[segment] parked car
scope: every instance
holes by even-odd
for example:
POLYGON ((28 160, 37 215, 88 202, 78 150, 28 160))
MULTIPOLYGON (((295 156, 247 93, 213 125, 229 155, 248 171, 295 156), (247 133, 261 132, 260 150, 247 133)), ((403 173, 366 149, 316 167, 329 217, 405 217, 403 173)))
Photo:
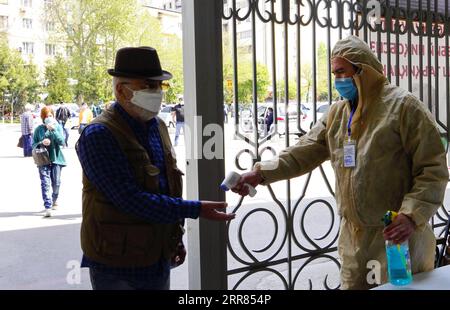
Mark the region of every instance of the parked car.
MULTIPOLYGON (((252 133, 254 125, 253 108, 245 108, 240 114, 240 125, 242 132, 247 133, 252 133)), ((297 103, 289 103, 288 107, 289 119, 289 130, 290 134, 294 134, 300 136, 301 134, 297 127, 298 111, 298 107, 297 103)), ((269 107, 273 107, 273 103, 262 103, 258 105, 257 113, 258 115, 258 131, 260 135, 264 135, 265 120, 269 107)), ((286 121, 286 108, 284 103, 279 103, 277 106, 277 113, 278 135, 285 135, 286 121)), ((304 118, 310 109, 305 105, 301 103, 301 117, 304 118)), ((268 133, 271 133, 275 128, 274 126, 275 122, 272 125, 268 130, 268 133)))
POLYGON ((167 127, 175 127, 175 123, 173 121, 172 112, 172 108, 176 105, 166 105, 162 107, 158 116, 166 123, 167 127))
MULTIPOLYGON (((322 117, 325 112, 327 112, 330 106, 328 102, 317 102, 316 113, 317 117, 317 121, 318 120, 322 117)), ((312 128, 314 124, 314 120, 313 109, 310 109, 306 114, 303 120, 305 124, 305 130, 307 131, 312 128)))

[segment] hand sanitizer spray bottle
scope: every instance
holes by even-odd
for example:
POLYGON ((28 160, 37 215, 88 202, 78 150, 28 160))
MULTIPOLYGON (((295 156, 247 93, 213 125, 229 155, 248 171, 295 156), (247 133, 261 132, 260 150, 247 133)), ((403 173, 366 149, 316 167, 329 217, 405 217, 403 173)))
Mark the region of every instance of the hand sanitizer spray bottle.
MULTIPOLYGON (((411 265, 409 251, 408 240, 400 244, 396 244, 392 241, 386 240, 386 245, 387 265, 389 282, 394 285, 406 285, 412 282, 412 278, 411 265)), ((385 227, 391 224, 392 222, 398 214, 393 211, 389 211, 384 215, 383 220, 385 227)))

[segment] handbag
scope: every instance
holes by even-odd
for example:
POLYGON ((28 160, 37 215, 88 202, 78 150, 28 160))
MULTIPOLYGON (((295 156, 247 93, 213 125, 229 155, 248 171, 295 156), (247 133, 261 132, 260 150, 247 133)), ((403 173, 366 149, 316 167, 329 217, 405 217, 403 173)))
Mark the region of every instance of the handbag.
POLYGON ((24 147, 23 138, 23 136, 21 135, 18 142, 17 147, 22 148, 24 147))
POLYGON ((46 147, 44 145, 40 144, 37 146, 32 151, 32 156, 36 165, 39 167, 51 164, 51 163, 48 151, 46 147))

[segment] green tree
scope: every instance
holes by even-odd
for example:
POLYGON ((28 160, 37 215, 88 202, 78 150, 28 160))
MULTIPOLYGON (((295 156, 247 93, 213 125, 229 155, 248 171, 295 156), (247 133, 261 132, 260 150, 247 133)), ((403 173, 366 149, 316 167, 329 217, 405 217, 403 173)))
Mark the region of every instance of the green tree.
MULTIPOLYGON (((239 102, 246 106, 250 105, 253 101, 253 67, 251 61, 245 61, 240 62, 238 68, 238 98, 239 102)), ((268 95, 268 86, 270 85, 268 68, 263 65, 258 63, 257 66, 256 83, 257 89, 256 87, 258 103, 264 101, 268 95)), ((232 64, 228 63, 224 65, 224 100, 226 103, 230 103, 234 102, 233 88, 228 87, 227 79, 233 81, 233 73, 232 64)))
MULTIPOLYGON (((238 70, 238 102, 243 106, 249 106, 253 101, 253 65, 251 55, 246 51, 238 47, 237 54, 238 52, 238 70)), ((225 34, 223 37, 223 78, 224 102, 230 104, 235 102, 233 85, 234 81, 234 71, 233 66, 232 51, 230 43, 229 36, 225 34)), ((257 63, 256 70, 257 101, 260 102, 264 101, 268 96, 268 88, 271 83, 269 77, 269 73, 267 68, 264 64, 257 63)))
MULTIPOLYGON (((329 96, 328 81, 328 63, 330 60, 328 59, 327 50, 325 43, 321 42, 318 47, 317 52, 317 101, 328 101, 329 96)), ((333 86, 333 75, 331 75, 332 82, 331 93, 331 98, 335 100, 338 96, 337 92, 333 86)))
POLYGON ((22 58, 21 55, 17 50, 13 50, 9 48, 6 40, 4 37, 0 39, 0 98, 2 105, 2 109, 3 115, 5 111, 14 112, 18 112, 22 110, 23 106, 27 103, 33 103, 37 101, 39 92, 38 75, 37 69, 30 58, 27 64, 22 58))
POLYGON ((143 11, 136 19, 133 33, 130 37, 132 38, 132 45, 137 46, 149 46, 153 47, 157 50, 160 60, 162 68, 172 73, 173 77, 169 82, 170 86, 164 94, 164 101, 167 103, 173 103, 177 102, 178 97, 183 94, 184 80, 183 81, 182 43, 180 38, 172 34, 164 34, 162 30, 160 21, 156 18, 152 16, 146 11, 143 11))
POLYGON ((73 92, 71 87, 69 83, 69 66, 67 62, 59 55, 54 58, 54 60, 47 63, 45 70, 45 80, 46 90, 48 94, 46 101, 49 104, 61 102, 71 102, 73 98, 73 92))
POLYGON ((71 47, 72 55, 70 59, 72 76, 77 82, 75 86, 75 92, 78 102, 86 101, 109 100, 112 96, 110 77, 105 70, 111 67, 117 48, 126 44, 128 34, 132 32, 132 28, 136 19, 138 8, 136 0, 53 0, 48 6, 44 18, 54 20, 57 28, 55 39, 66 42, 71 47))
MULTIPOLYGON (((245 61, 239 65, 238 82, 238 88, 239 102, 245 103, 243 105, 249 104, 254 101, 253 96, 253 64, 249 61, 245 61)), ((264 101, 267 97, 268 93, 269 79, 269 73, 267 68, 263 65, 258 63, 256 67, 257 74, 256 75, 256 88, 258 99, 257 97, 258 102, 264 101)))
POLYGON ((232 50, 230 46, 229 40, 229 36, 225 33, 224 34, 222 43, 223 53, 222 51, 223 57, 223 79, 224 101, 225 103, 232 104, 234 103, 234 90, 233 86, 234 80, 233 69, 232 50))
POLYGON ((56 20, 58 33, 54 40, 65 41, 72 49, 72 55, 70 59, 72 76, 77 82, 74 91, 78 101, 94 102, 99 100, 106 101, 112 99, 111 78, 105 70, 113 67, 115 54, 118 49, 125 46, 137 46, 148 45, 157 49, 161 61, 162 67, 173 74, 173 78, 170 82, 171 86, 165 94, 165 102, 175 102, 183 92, 182 52, 181 39, 173 35, 162 34, 160 21, 149 14, 147 10, 143 10, 139 2, 135 0, 55 0, 49 5, 45 18, 56 20))
POLYGON ((301 94, 305 96, 304 98, 305 102, 310 102, 312 101, 310 97, 311 95, 312 82, 313 77, 311 64, 309 63, 305 63, 301 65, 301 82, 302 80, 301 87, 301 94))
MULTIPOLYGON (((281 80, 277 82, 278 103, 279 102, 285 102, 285 80, 281 80)), ((293 100, 297 98, 297 86, 295 81, 293 80, 289 80, 288 86, 288 90, 289 100, 293 100)))

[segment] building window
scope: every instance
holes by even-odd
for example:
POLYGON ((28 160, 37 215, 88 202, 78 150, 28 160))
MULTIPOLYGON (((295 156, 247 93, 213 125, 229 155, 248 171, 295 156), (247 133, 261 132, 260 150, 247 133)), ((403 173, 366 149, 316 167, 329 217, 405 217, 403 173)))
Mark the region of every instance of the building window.
POLYGON ((248 2, 244 0, 245 1, 240 1, 236 3, 236 8, 239 8, 243 9, 248 7, 248 2))
POLYGON ((53 0, 44 0, 44 9, 49 9, 49 7, 53 4, 53 0))
POLYGON ((45 30, 48 31, 53 31, 55 30, 55 26, 54 22, 46 22, 45 26, 45 30))
POLYGON ((22 6, 27 7, 32 7, 32 0, 21 0, 21 2, 22 6))
POLYGON ((45 51, 46 55, 52 56, 56 55, 56 45, 54 44, 45 44, 45 51))
POLYGON ((66 46, 66 56, 70 57, 70 55, 71 57, 73 53, 73 49, 72 46, 66 46))
POLYGON ((229 29, 228 31, 229 25, 227 24, 223 24, 223 31, 224 33, 228 33, 229 29))
POLYGON ((8 4, 8 0, 0 0, 0 4, 8 4))
POLYGON ((34 43, 32 42, 23 42, 22 48, 22 52, 24 52, 26 54, 34 54, 34 43))
POLYGON ((74 30, 73 26, 69 24, 69 25, 66 26, 66 31, 68 35, 72 35, 74 34, 74 30))
POLYGON ((8 27, 8 16, 0 16, 0 29, 7 29, 8 27))
POLYGON ((23 18, 23 28, 30 29, 32 28, 32 19, 28 18, 23 18))
POLYGON ((244 31, 240 33, 239 34, 239 38, 242 39, 248 39, 252 37, 252 31, 250 30, 248 31, 244 31))

